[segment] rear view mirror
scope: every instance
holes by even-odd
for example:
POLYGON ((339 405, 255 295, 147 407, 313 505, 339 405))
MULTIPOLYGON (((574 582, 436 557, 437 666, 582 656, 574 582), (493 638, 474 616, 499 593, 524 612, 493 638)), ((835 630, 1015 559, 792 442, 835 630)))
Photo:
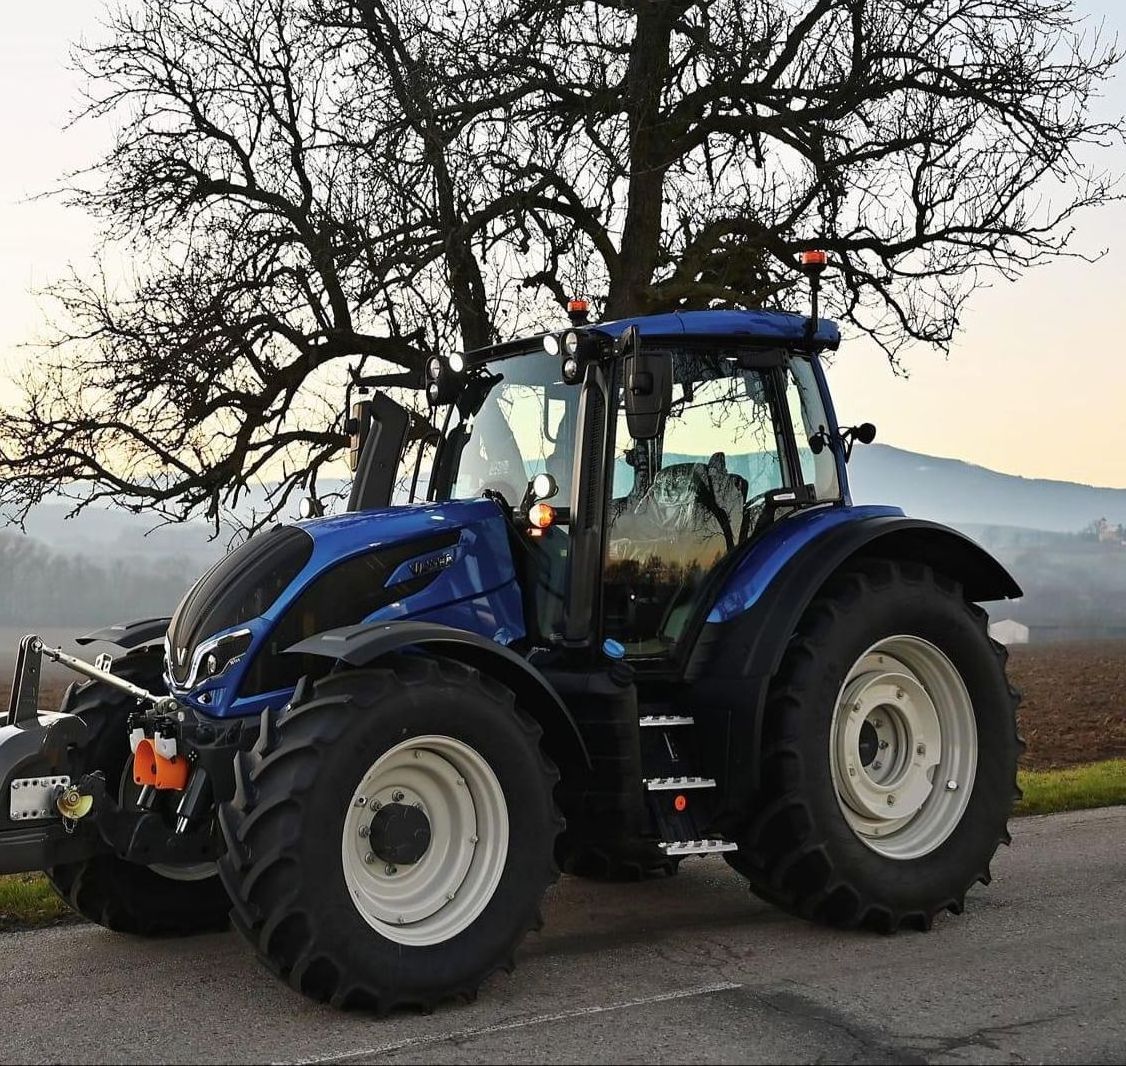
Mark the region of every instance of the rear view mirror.
POLYGON ((630 435, 637 441, 652 440, 660 434, 663 422, 671 406, 672 396, 672 356, 670 351, 646 351, 642 349, 639 332, 636 326, 630 326, 617 341, 617 349, 623 360, 624 401, 630 435))
POLYGON ((346 419, 345 429, 349 436, 349 451, 348 458, 350 469, 355 473, 359 464, 359 459, 371 427, 371 401, 361 401, 353 404, 350 417, 346 419))

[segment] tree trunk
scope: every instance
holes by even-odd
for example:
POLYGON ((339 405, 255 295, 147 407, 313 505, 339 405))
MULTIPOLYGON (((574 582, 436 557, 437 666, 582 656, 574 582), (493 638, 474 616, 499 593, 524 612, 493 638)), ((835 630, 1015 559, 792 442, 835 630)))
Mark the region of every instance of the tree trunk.
POLYGON ((611 279, 605 316, 612 318, 645 313, 650 287, 657 264, 660 246, 664 181, 670 160, 667 142, 661 131, 661 93, 667 77, 671 32, 676 5, 662 0, 646 0, 638 6, 636 31, 626 78, 624 106, 628 117, 630 135, 628 196, 619 268, 611 279))

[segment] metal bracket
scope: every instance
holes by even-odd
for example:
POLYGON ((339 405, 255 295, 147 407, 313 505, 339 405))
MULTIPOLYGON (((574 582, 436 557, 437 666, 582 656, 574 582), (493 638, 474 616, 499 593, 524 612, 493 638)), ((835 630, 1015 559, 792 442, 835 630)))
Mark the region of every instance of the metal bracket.
POLYGON ((58 796, 70 783, 70 776, 63 775, 48 777, 12 780, 10 790, 10 821, 43 819, 59 817, 55 802, 58 796))
POLYGON ((40 680, 43 646, 41 640, 32 633, 22 638, 18 650, 7 718, 7 724, 14 725, 29 721, 38 722, 38 711, 40 680))

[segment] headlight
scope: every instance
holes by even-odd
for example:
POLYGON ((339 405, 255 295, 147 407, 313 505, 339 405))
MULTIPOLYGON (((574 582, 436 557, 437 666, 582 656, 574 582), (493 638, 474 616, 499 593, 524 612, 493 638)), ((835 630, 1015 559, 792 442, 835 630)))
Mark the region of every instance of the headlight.
POLYGON ((579 334, 574 331, 569 331, 564 335, 563 342, 563 347, 566 354, 573 357, 577 355, 579 347, 579 334))
POLYGON ((436 355, 428 360, 426 369, 428 377, 433 380, 437 380, 441 373, 441 361, 436 355))
POLYGON ((554 356, 559 354, 559 340, 554 334, 546 334, 543 340, 543 349, 549 354, 554 356))
POLYGON ((243 630, 220 638, 207 652, 202 658, 201 667, 197 681, 205 680, 222 674, 247 651, 252 641, 252 637, 249 631, 243 630))
POLYGON ((462 373, 465 367, 465 363, 463 355, 459 353, 454 353, 449 356, 448 360, 448 364, 451 370, 455 373, 462 373))

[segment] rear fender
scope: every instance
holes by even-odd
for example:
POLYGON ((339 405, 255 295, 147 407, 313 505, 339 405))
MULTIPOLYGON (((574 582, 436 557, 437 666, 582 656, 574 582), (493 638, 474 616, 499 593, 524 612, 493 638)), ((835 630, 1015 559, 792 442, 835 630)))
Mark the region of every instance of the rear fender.
POLYGON ((879 558, 924 564, 960 584, 967 599, 976 602, 1020 597, 1021 589, 1009 573, 979 545, 953 529, 931 522, 887 514, 833 524, 793 553, 765 583, 753 583, 754 545, 733 572, 701 634, 685 672, 693 684, 693 706, 701 708, 708 747, 726 746, 726 757, 716 752, 726 769, 726 793, 732 807, 741 811, 758 784, 763 714, 769 686, 800 620, 816 595, 836 574, 862 558, 879 558), (741 573, 747 593, 743 603, 732 583, 741 573))
POLYGON ((329 630, 308 638, 288 648, 286 652, 319 655, 357 667, 370 666, 389 654, 410 648, 419 648, 461 662, 502 683, 514 692, 522 709, 536 720, 543 730, 545 749, 563 772, 574 767, 589 769, 591 762, 585 743, 569 710, 540 671, 511 649, 472 632, 435 623, 407 621, 372 622, 329 630))

